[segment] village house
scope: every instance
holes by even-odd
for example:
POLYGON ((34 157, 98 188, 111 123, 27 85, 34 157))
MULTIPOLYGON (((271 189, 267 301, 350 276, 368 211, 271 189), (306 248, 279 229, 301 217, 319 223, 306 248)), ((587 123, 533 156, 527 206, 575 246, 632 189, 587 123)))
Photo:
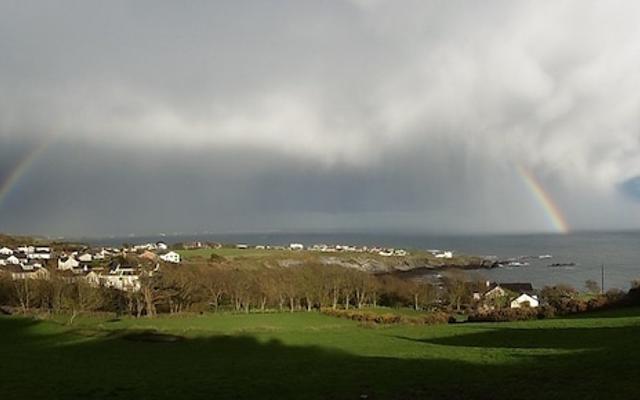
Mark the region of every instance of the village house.
POLYGON ((7 247, 3 247, 1 248, 0 249, 0 256, 4 255, 5 256, 9 256, 14 254, 13 250, 7 247))
POLYGON ((507 304, 503 305, 513 308, 519 308, 527 306, 532 307, 539 307, 539 301, 531 283, 494 283, 487 281, 483 290, 478 290, 473 293, 474 300, 482 302, 485 308, 495 308, 496 304, 501 300, 507 300, 507 304))
MULTIPOLYGON (((128 264, 123 264, 118 261, 114 260, 109 264, 109 270, 108 274, 96 274, 99 284, 103 286, 125 291, 138 291, 140 288, 139 276, 136 268, 128 264)), ((95 281, 96 276, 87 274, 88 278, 86 279, 95 281)))
POLYGON ((27 254, 35 252, 35 247, 33 246, 21 246, 17 247, 17 252, 25 254, 27 254))
POLYGON ((72 256, 61 256, 58 260, 57 265, 58 263, 58 269, 63 271, 67 270, 72 271, 80 267, 80 262, 77 260, 72 256))
POLYGON ((181 260, 181 259, 179 254, 173 251, 169 251, 169 252, 159 255, 159 258, 164 261, 170 263, 179 264, 181 260))
POLYGON ((21 259, 19 258, 15 255, 10 255, 12 256, 7 257, 5 261, 6 261, 6 265, 18 265, 21 263, 21 259))
POLYGON ((93 255, 90 253, 86 252, 75 256, 76 260, 80 262, 89 263, 93 261, 93 255))
POLYGON ((22 266, 14 265, 10 265, 12 266, 5 267, 4 271, 10 274, 11 279, 15 280, 36 279, 48 279, 50 275, 49 271, 47 269, 40 266, 26 269, 22 266))
POLYGON ((51 258, 51 248, 49 247, 43 246, 34 247, 32 252, 26 253, 27 254, 27 258, 31 259, 46 260, 50 260, 51 258))
POLYGON ((526 293, 521 294, 510 302, 510 308, 517 308, 528 307, 535 308, 539 306, 539 300, 537 295, 530 295, 526 293))
MULTIPOLYGON (((120 271, 102 275, 97 275, 98 281, 100 285, 107 287, 125 291, 138 291, 140 288, 139 276, 131 271, 120 271)), ((88 279, 96 279, 92 275, 92 277, 88 279)))

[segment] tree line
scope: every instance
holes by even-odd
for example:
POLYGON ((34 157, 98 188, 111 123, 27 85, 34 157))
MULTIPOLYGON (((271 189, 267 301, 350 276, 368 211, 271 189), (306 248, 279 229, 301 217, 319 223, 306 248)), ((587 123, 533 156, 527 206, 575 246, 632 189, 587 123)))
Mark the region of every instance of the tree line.
POLYGON ((453 274, 444 278, 441 285, 437 286, 430 282, 405 279, 392 275, 375 275, 354 269, 339 266, 310 263, 288 267, 249 267, 228 263, 217 263, 185 267, 165 265, 159 272, 147 269, 140 272, 140 289, 136 291, 123 291, 92 285, 80 277, 71 278, 53 272, 48 280, 12 280, 6 277, 0 279, 0 304, 28 312, 33 310, 74 315, 85 312, 101 311, 152 317, 160 313, 196 312, 229 310, 237 312, 266 311, 273 310, 283 312, 310 311, 323 308, 340 309, 359 309, 370 306, 406 307, 428 310, 439 308, 459 309, 471 299, 472 287, 464 276, 453 274))

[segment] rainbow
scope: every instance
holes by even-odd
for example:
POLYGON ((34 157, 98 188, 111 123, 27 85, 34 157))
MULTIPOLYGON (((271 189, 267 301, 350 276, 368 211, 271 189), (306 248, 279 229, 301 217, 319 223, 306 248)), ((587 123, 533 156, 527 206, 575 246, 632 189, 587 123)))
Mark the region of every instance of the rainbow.
POLYGON ((12 169, 7 176, 4 181, 0 181, 0 209, 2 209, 3 204, 13 190, 21 180, 28 172, 39 157, 45 152, 52 142, 54 140, 50 139, 46 139, 39 143, 27 152, 24 156, 12 169))
POLYGON ((523 166, 518 164, 516 169, 529 190, 540 205, 543 208, 548 219, 557 232, 565 234, 570 232, 570 229, 566 219, 558 206, 554 201, 550 194, 546 192, 544 188, 540 182, 532 172, 523 166))

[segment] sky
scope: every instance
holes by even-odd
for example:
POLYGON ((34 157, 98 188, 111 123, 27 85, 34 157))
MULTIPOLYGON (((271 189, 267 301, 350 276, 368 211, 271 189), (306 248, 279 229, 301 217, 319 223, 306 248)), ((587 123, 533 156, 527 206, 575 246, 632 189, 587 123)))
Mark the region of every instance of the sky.
POLYGON ((0 232, 87 236, 157 233, 314 231, 464 233, 565 232, 640 228, 640 3, 636 1, 397 1, 391 0, 275 1, 55 1, 3 0, 0 7, 0 232))

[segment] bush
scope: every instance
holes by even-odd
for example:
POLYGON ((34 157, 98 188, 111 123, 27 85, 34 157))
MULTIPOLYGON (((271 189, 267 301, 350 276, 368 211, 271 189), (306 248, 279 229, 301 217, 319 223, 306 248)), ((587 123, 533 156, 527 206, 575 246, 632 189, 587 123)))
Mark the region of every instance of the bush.
POLYGON ((226 261, 226 259, 222 256, 221 256, 216 253, 211 253, 209 260, 213 262, 219 262, 226 261))
POLYGON ((593 298, 588 301, 587 306, 589 310, 596 310, 604 308, 608 306, 610 302, 610 299, 606 296, 600 295, 593 298))
POLYGON ((536 308, 504 308, 502 309, 498 309, 480 312, 470 315, 468 319, 469 322, 498 322, 519 321, 536 319, 541 318, 539 315, 539 310, 536 308))
POLYGON ((389 313, 380 314, 368 311, 356 310, 345 310, 328 308, 324 308, 320 311, 326 315, 353 320, 364 323, 385 324, 385 325, 394 324, 427 324, 427 325, 448 323, 449 314, 441 312, 434 312, 423 315, 415 316, 405 316, 389 313))

